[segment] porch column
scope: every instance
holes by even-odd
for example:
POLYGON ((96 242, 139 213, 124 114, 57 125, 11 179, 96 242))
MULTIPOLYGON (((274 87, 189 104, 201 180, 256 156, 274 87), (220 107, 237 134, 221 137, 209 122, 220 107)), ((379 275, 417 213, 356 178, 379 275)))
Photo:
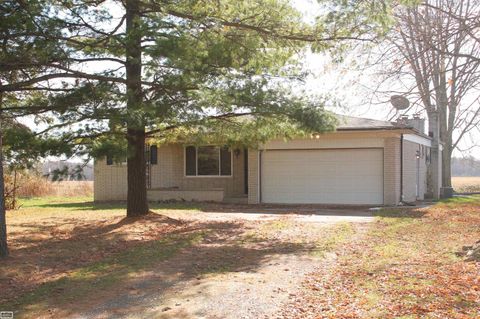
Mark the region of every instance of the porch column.
POLYGON ((260 202, 259 183, 259 173, 260 175, 259 166, 259 151, 257 150, 249 149, 248 152, 248 204, 256 204, 260 202))

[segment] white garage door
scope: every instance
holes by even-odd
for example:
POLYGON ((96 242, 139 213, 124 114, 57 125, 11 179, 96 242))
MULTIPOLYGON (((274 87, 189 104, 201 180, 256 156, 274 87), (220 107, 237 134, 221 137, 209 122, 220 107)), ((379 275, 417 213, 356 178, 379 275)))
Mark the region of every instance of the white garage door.
POLYGON ((261 197, 263 203, 314 203, 337 204, 383 204, 383 149, 350 149, 340 150, 268 150, 263 152, 262 157, 261 197))

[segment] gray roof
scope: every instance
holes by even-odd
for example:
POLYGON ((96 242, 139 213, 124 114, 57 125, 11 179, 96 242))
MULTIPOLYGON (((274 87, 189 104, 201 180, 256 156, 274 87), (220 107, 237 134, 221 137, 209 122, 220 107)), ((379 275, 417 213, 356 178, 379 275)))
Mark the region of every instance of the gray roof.
POLYGON ((365 118, 356 117, 341 115, 337 115, 339 122, 337 126, 337 130, 375 130, 390 129, 394 129, 403 128, 395 123, 390 122, 365 118))

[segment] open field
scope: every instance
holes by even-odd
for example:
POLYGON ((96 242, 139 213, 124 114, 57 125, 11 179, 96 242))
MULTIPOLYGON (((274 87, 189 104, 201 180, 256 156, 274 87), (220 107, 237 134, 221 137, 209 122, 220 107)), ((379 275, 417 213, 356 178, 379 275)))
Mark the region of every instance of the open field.
POLYGON ((126 219, 123 204, 109 203, 93 205, 91 197, 52 197, 24 200, 21 210, 7 212, 11 256, 0 264, 0 311, 13 310, 16 318, 227 318, 459 318, 480 318, 480 261, 467 261, 456 253, 480 239, 480 196, 451 199, 426 208, 407 208, 376 211, 374 219, 368 212, 316 208, 245 206, 191 203, 152 204, 152 213, 142 218, 126 219))
POLYGON ((452 177, 452 185, 455 191, 458 192, 480 192, 480 176, 473 176, 471 177, 452 177))
POLYGON ((59 182, 51 182, 51 192, 47 196, 71 197, 86 196, 93 196, 93 181, 61 181, 59 182))

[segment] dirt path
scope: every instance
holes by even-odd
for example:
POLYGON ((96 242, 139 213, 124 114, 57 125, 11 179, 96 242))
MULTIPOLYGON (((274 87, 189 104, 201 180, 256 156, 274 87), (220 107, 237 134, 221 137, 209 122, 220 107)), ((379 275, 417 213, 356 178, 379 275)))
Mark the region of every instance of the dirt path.
POLYGON ((353 236, 362 224, 302 221, 295 216, 286 216, 263 220, 238 220, 227 222, 219 222, 216 231, 210 232, 200 244, 183 250, 172 258, 158 264, 155 270, 139 274, 116 289, 114 293, 90 306, 88 311, 78 311, 76 318, 264 318, 269 318, 279 310, 280 306, 295 296, 305 275, 317 268, 328 263, 334 256, 333 251, 353 236))

